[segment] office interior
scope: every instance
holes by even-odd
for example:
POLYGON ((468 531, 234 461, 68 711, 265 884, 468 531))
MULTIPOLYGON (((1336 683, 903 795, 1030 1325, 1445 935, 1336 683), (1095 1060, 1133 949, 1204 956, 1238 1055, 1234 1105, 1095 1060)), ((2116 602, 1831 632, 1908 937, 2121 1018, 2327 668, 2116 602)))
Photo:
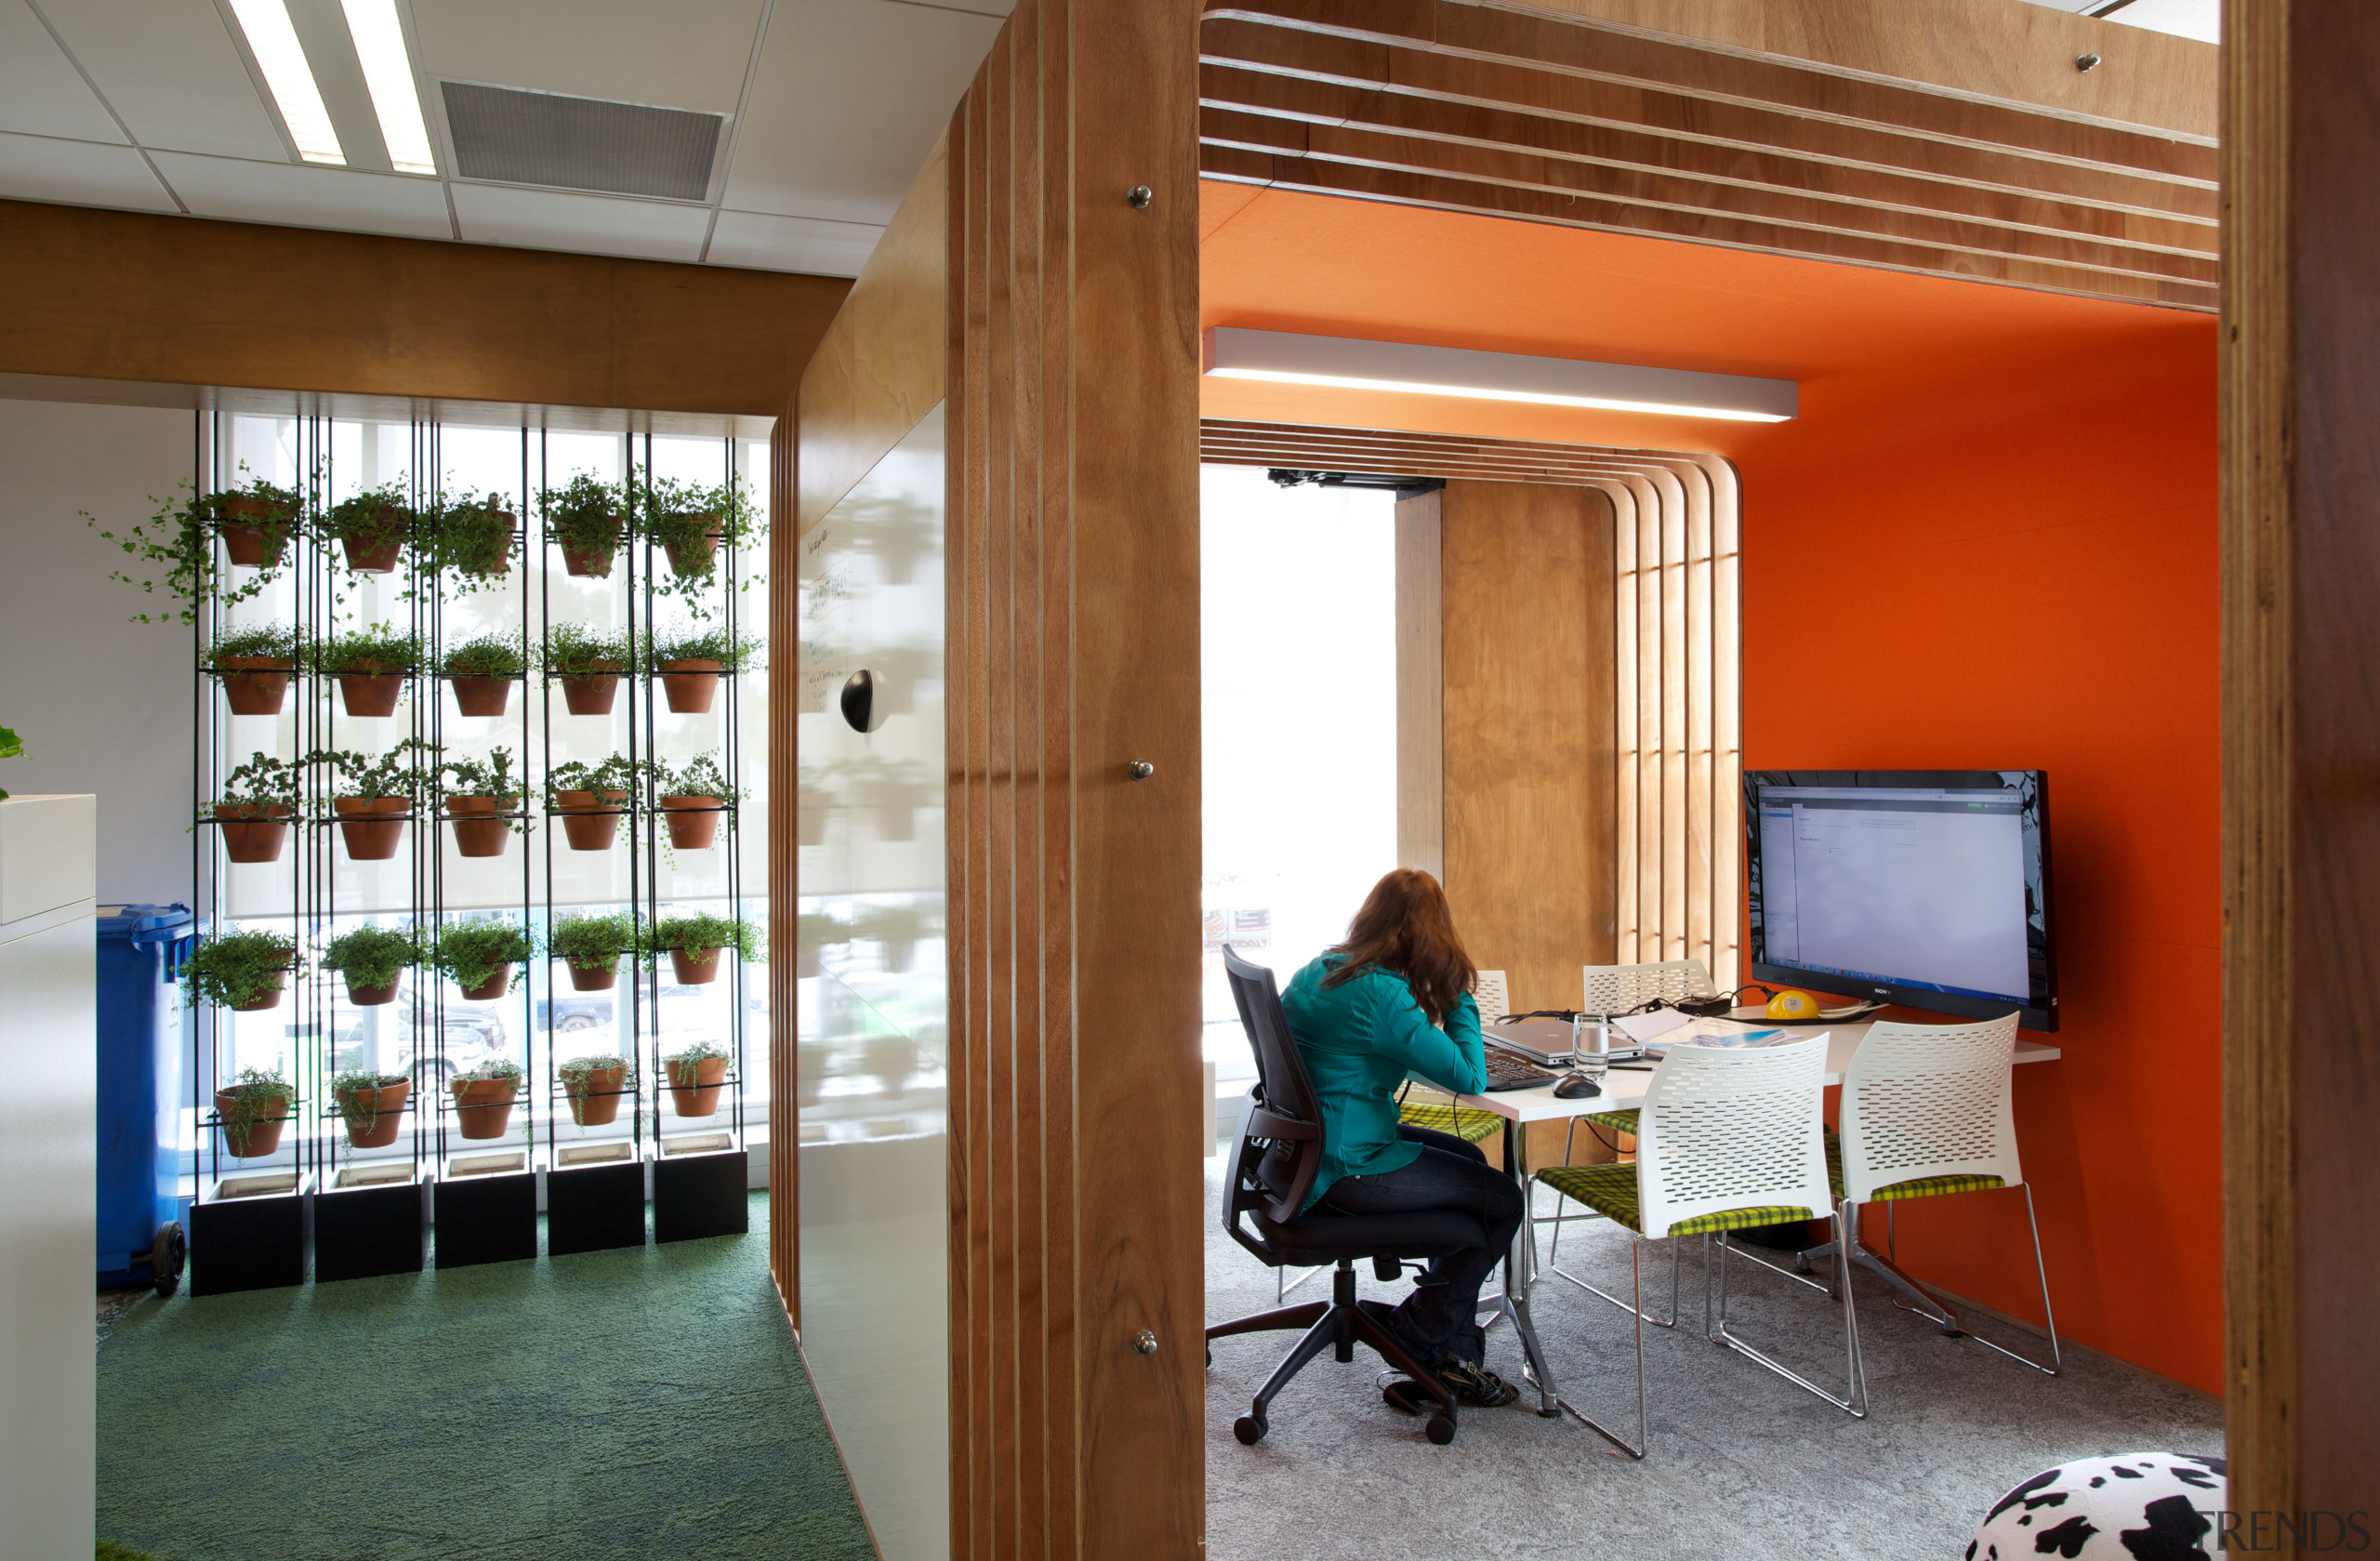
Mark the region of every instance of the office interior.
MULTIPOLYGON (((741 683, 738 867, 768 958, 748 960, 737 1142, 745 1234, 223 1295, 119 1298, 92 1377, 10 1367, 79 1433, 25 1444, 9 1501, 75 1549, 94 1536, 161 1556, 248 1554, 237 1509, 201 1496, 265 1468, 254 1448, 173 1431, 108 1450, 147 1382, 192 1397, 259 1390, 191 1371, 205 1353, 331 1394, 306 1331, 342 1315, 431 1342, 468 1316, 487 1396, 462 1441, 550 1424, 503 1541, 516 1554, 1261 1555, 1372 1554, 1391 1532, 1424 1552, 1911 1554, 1962 1549, 2007 1490, 2058 1466, 2141 1454, 2230 1456, 2238 1507, 2354 1510, 2358 1435, 2322 1396, 2360 1380, 2320 1306, 2241 1287, 2275 1265, 2243 1214, 2241 952, 2226 945, 2227 844, 2250 783, 2225 777, 2241 566, 2220 364, 2240 341, 2216 284, 2218 70, 2380 48, 2369 19, 2307 13, 2281 43, 2255 7, 2159 1, 1888 6, 1423 3, 1366 20, 1294 0, 1203 13, 1107 0, 727 4, 669 20, 636 7, 493 19, 425 0, 284 7, 349 159, 311 163, 262 61, 252 3, 159 6, 146 20, 45 0, 14 17, 22 121, 0 126, 13 320, 0 330, 10 666, 11 790, 98 795, 92 906, 194 897, 190 632, 149 627, 79 514, 137 517, 251 428, 261 447, 375 425, 550 448, 721 450, 766 512, 743 609, 767 660, 741 683), (1426 867, 1514 1012, 1577 1009, 1583 968, 1698 959, 1722 992, 1752 982, 1743 772, 2043 771, 2055 795, 2056 1023, 2006 1079, 2040 1249, 2014 1189, 1894 1208, 1891 1257, 1993 1339, 2039 1356, 2054 1306, 2059 1373, 2030 1371, 1911 1314, 1875 1274, 1852 1277, 1868 1396, 1855 1418, 1683 1325, 1646 1346, 1651 1413, 1640 1460, 1567 1410, 1465 1409, 1448 1446, 1382 1402, 1376 1357, 1307 1365, 1251 1447, 1234 1429, 1291 1335, 1197 1341, 1205 1325, 1329 1291, 1231 1243, 1223 1218, 1252 1055, 1220 973, 1226 946, 1289 981, 1388 867, 1426 867), (1790 385, 1781 421, 1216 372, 1238 331, 1790 385), (460 165, 449 83, 721 115, 706 179, 659 198, 460 165), (543 1307, 628 1331, 664 1302, 683 1445, 612 1435, 505 1374, 543 1307), (406 170, 356 46, 385 8, 423 96, 429 170, 406 170), (174 50, 212 73, 158 87, 174 50), (1912 102, 1948 117, 1883 132, 1912 102)), ((311 1554, 468 1554, 456 1463, 342 1400, 335 1459, 276 1453, 272 1489, 311 1554), (338 1520, 328 1496, 386 1440, 397 1520, 338 1520)), ((1569 1403, 1623 1417, 1634 1388, 1626 1313, 1539 1272, 1530 1326, 1569 1403)), ((1841 1370, 1842 1313, 1792 1278, 1738 1269, 1739 1324, 1810 1375, 1841 1370)), ((1491 1163, 1631 1162, 1634 1144, 1540 1121, 1482 1139, 1491 1163)), ((1625 1288, 1626 1233, 1570 1224, 1561 1261, 1625 1288)), ((443 1384, 430 1347, 379 1360, 422 1403, 443 1384)), ((1710 1250, 1681 1237, 1683 1316, 1700 1306, 1710 1250)), ((1525 1381, 1512 1313, 1488 1332, 1490 1367, 1525 1381)), ((79 1271, 24 1307, 88 1304, 79 1271)))

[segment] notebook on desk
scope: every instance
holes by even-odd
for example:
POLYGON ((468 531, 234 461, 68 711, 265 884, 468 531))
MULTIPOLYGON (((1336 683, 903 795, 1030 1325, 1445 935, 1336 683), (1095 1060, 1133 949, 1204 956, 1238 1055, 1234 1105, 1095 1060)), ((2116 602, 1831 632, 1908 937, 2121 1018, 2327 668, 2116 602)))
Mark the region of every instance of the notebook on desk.
POLYGON ((1649 1058, 1662 1057, 1674 1045, 1731 1049, 1776 1046, 1809 1038, 1808 1033, 1772 1025, 1758 1025, 1730 1019, 1692 1017, 1669 1009, 1648 1014, 1625 1016, 1613 1021, 1614 1025, 1637 1043, 1637 1054, 1649 1058))

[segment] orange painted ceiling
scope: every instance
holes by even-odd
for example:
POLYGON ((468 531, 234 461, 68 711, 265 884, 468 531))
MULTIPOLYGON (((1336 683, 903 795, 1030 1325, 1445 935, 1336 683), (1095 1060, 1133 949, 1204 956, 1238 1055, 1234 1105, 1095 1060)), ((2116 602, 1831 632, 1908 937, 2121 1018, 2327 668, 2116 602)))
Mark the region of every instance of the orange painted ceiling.
POLYGON ((1586 230, 1202 181, 1202 324, 1366 337, 1792 379, 1801 383, 1801 419, 1764 425, 1210 378, 1202 381, 1202 413, 1213 417, 1368 427, 1790 458, 1794 431, 1814 422, 1918 417, 1951 385, 1993 386, 1997 394, 2055 393, 2058 364, 2104 354, 2170 351, 2194 335, 2213 352, 2214 320, 2202 314, 1586 230))

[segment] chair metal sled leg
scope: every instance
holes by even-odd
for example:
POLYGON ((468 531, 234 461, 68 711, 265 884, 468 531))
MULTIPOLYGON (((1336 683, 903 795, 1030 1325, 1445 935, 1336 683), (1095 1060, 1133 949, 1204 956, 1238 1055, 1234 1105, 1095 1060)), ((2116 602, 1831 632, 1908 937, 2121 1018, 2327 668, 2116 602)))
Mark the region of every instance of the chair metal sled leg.
MULTIPOLYGON (((2020 1184, 2028 1207, 2029 1223, 2047 1328, 2051 1361, 2045 1365, 1970 1330, 1954 1309, 1897 1266, 1889 1255, 1875 1252, 1863 1241, 1858 1205, 1846 1202, 1844 1228, 1853 1262, 1877 1275, 1908 1301, 1895 1300, 1897 1309, 1914 1312, 1937 1325, 1947 1337, 1963 1337, 2046 1375, 2058 1376, 2062 1369, 2062 1354, 2057 1337, 2029 1184, 2020 1184)), ((1800 1261, 1833 1257, 1839 1243, 1831 1242, 1799 1254, 1800 1261)))
POLYGON ((1633 1316, 1638 1428, 1633 1443, 1564 1399, 1556 1399, 1559 1407, 1633 1460, 1643 1460, 1647 1442, 1646 1396, 1644 1370, 1644 1326, 1647 1320, 1641 1307, 1641 1262, 1644 1241, 1640 1239, 1632 1242, 1632 1277, 1635 1305, 1619 1304, 1633 1316))
MULTIPOLYGON (((1855 1302, 1848 1268, 1838 1254, 1850 1247, 1844 1214, 1833 1215, 1837 1237, 1837 1266, 1846 1348, 1846 1394, 1839 1397, 1753 1346, 1729 1329, 1727 1316, 1727 1263, 1731 1246, 1727 1232, 1718 1234, 1718 1318, 1712 1341, 1741 1355, 1856 1418, 1864 1418, 1867 1412, 1863 1366, 1859 1353, 1855 1302)), ((1760 1262, 1759 1266, 1780 1272, 1775 1265, 1760 1262)))

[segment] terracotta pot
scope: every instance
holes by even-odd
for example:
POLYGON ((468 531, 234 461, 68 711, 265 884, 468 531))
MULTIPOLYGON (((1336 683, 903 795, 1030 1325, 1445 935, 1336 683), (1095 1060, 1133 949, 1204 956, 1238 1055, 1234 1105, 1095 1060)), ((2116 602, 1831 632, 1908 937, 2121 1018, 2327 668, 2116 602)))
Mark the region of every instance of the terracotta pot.
POLYGON ((498 799, 487 797, 459 797, 445 799, 458 853, 465 857, 496 857, 505 854, 511 832, 511 820, 499 814, 512 807, 518 799, 498 799))
POLYGON ((501 718, 506 712, 511 681, 510 677, 457 675, 449 677, 458 712, 463 716, 501 718))
POLYGON ((611 849, 628 793, 622 791, 563 790, 556 792, 554 813, 561 816, 567 844, 570 850, 587 852, 611 849))
POLYGON ((562 544, 566 575, 580 577, 608 578, 611 575, 619 542, 616 533, 609 542, 579 546, 562 544))
POLYGON ((688 1070, 681 1065, 665 1062, 675 1115, 685 1118, 706 1118, 715 1114, 727 1064, 726 1058, 702 1059, 692 1067, 692 1079, 687 1079, 688 1070))
POLYGON ((562 677, 562 681, 567 711, 575 715, 609 715, 613 710, 620 681, 617 663, 602 662, 595 665, 605 669, 582 675, 562 677))
POLYGON ((722 531, 715 524, 707 531, 701 543, 665 543, 665 549, 672 573, 681 578, 707 575, 715 568, 716 555, 722 531))
POLYGON ((398 990, 398 983, 393 980, 383 986, 368 986, 357 984, 350 975, 346 982, 350 1003, 357 1007, 384 1006, 393 1001, 398 990))
POLYGON ((264 988, 247 1002, 233 1005, 232 1011, 236 1012, 252 1012, 274 1009, 280 1006, 286 976, 286 972, 273 972, 270 976, 264 988))
POLYGON ((394 1143, 402 1124, 402 1114, 409 1099, 411 1081, 402 1081, 375 1090, 356 1091, 337 1100, 350 1146, 359 1149, 387 1147, 394 1143), (371 1118, 370 1128, 359 1130, 358 1121, 367 1117, 371 1118))
POLYGON ((288 835, 291 808, 278 804, 260 806, 219 803, 213 809, 230 862, 244 864, 270 863, 279 861, 288 835))
POLYGON ((578 1079, 575 1091, 570 1080, 565 1078, 564 1088, 574 1122, 584 1127, 606 1125, 615 1121, 625 1091, 626 1066, 587 1073, 578 1079))
POLYGON ((261 1117, 248 1122, 244 1136, 236 1137, 230 1118, 239 1098, 238 1089, 216 1091, 215 1103, 228 1148, 235 1158, 255 1158, 271 1155, 278 1148, 284 1124, 288 1120, 289 1102, 284 1098, 281 1103, 282 1116, 261 1117))
POLYGON ((501 999, 508 990, 511 966, 507 964, 499 967, 494 975, 475 986, 462 988, 461 995, 465 1000, 476 1002, 493 1001, 501 999))
POLYGON ((456 1080, 450 1085, 455 1096, 459 1136, 467 1140, 496 1139, 506 1133, 517 1090, 517 1081, 501 1079, 456 1080))
POLYGON ((220 531, 231 563, 245 567, 277 566, 281 562, 292 529, 288 519, 271 519, 273 507, 258 499, 242 497, 224 500, 220 507, 220 531))
POLYGON ((616 957, 611 965, 595 969, 583 969, 576 963, 565 959, 564 962, 573 989, 580 991, 609 991, 615 988, 618 975, 616 957))
POLYGON ((472 578, 492 579, 509 575, 511 539, 517 527, 517 517, 510 512, 496 511, 495 518, 501 523, 501 530, 505 539, 504 550, 491 568, 483 573, 460 571, 472 578))
POLYGON ((403 673, 346 673, 335 675, 346 712, 351 717, 386 717, 393 713, 406 681, 403 673))
POLYGON ((402 553, 404 540, 401 531, 398 535, 378 541, 364 540, 352 536, 340 538, 350 569, 355 573, 386 574, 394 572, 402 553))
POLYGON ((664 796, 660 800, 668 827, 671 845, 676 849, 694 850, 707 849, 714 844, 725 809, 719 799, 703 796, 664 796))
POLYGON ((221 679, 230 709, 233 715, 278 715, 283 708, 296 664, 290 659, 256 656, 227 656, 213 663, 221 679))
POLYGON ((676 981, 681 985, 700 985, 713 983, 718 978, 721 951, 716 948, 701 950, 673 947, 669 952, 676 981))
POLYGON ((706 658, 683 658, 661 663, 667 708, 677 713, 702 713, 710 711, 721 682, 723 664, 718 660, 706 658))
POLYGON ((412 805, 405 798, 380 798, 343 797, 332 799, 335 812, 338 816, 341 835, 350 858, 360 861, 391 860, 398 854, 412 805))

